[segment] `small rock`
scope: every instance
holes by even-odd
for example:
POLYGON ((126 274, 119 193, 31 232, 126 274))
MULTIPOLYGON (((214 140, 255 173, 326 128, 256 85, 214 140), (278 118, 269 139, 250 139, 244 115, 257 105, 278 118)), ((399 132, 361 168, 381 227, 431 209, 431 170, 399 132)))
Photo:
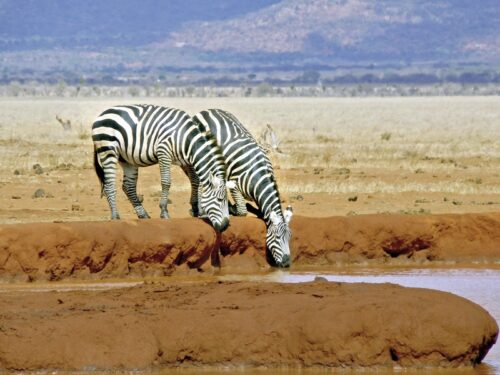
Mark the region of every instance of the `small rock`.
POLYGON ((14 195, 10 198, 13 199, 21 199, 21 196, 14 195))
POLYGON ((338 168, 333 171, 334 174, 345 175, 349 175, 351 172, 349 168, 338 168))
POLYGON ((328 280, 324 277, 320 276, 316 276, 314 279, 314 282, 328 282, 328 280))
POLYGON ((21 175, 21 172, 17 169, 15 170, 14 171, 14 175, 21 175))
POLYGON ((432 203, 429 200, 424 198, 425 199, 416 199, 415 202, 417 204, 421 204, 432 203))
POLYGON ((72 204, 71 209, 71 211, 80 211, 80 205, 76 204, 72 204))
POLYGON ((36 190, 32 197, 33 198, 42 198, 46 197, 46 193, 44 189, 39 188, 39 189, 36 190))
POLYGON ((43 174, 44 172, 44 171, 40 164, 36 163, 38 164, 34 164, 32 168, 33 168, 35 174, 43 174))
POLYGON ((349 196, 348 201, 352 202, 356 202, 358 199, 358 197, 356 196, 351 196, 353 197, 350 197, 349 196))

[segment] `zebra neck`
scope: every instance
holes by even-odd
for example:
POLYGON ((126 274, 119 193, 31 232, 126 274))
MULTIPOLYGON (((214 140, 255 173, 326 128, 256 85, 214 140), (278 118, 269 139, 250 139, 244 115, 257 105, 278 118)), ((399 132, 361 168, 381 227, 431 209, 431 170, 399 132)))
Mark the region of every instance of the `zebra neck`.
POLYGON ((225 169, 221 152, 212 146, 210 140, 200 147, 193 147, 189 155, 186 159, 186 162, 190 168, 194 171, 201 181, 206 181, 210 173, 224 180, 225 180, 225 169))
POLYGON ((268 194, 265 194, 255 201, 258 207, 262 214, 262 216, 267 225, 270 224, 270 218, 271 212, 275 212, 278 216, 284 220, 284 218, 281 207, 279 195, 276 191, 273 191, 268 194))

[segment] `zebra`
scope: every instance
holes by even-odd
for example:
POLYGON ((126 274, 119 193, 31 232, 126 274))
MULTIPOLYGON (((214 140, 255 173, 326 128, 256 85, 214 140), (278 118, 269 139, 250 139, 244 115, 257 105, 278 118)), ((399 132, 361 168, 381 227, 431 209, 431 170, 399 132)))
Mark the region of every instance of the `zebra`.
MULTIPOLYGON (((288 267, 291 263, 289 242, 291 237, 289 223, 294 210, 290 207, 283 211, 272 165, 264 150, 250 133, 232 113, 218 109, 209 109, 196 114, 193 119, 202 130, 212 133, 221 149, 226 163, 228 180, 234 182, 236 186, 228 187, 235 204, 230 204, 229 208, 231 215, 245 216, 249 211, 264 220, 267 228, 266 245, 272 257, 269 261, 280 267, 288 267), (257 204, 257 209, 250 204, 246 203, 247 199, 257 204)), ((196 186, 192 185, 192 190, 196 191, 196 186)), ((196 202, 191 203, 196 207, 196 202)))
POLYGON ((150 218, 138 197, 136 190, 138 175, 138 168, 158 164, 160 168, 162 192, 159 204, 161 210, 160 218, 169 218, 167 207, 168 195, 171 183, 170 167, 172 163, 180 165, 183 170, 198 187, 199 205, 194 212, 195 216, 207 217, 218 232, 224 231, 229 226, 229 217, 227 193, 226 187, 231 188, 231 183, 226 184, 226 169, 221 151, 214 138, 199 129, 188 114, 178 109, 152 105, 123 105, 109 108, 100 114, 92 125, 92 137, 94 145, 94 166, 101 185, 101 196, 106 195, 111 212, 111 219, 120 219, 116 204, 116 171, 119 163, 124 173, 122 188, 134 208, 139 219, 150 218))

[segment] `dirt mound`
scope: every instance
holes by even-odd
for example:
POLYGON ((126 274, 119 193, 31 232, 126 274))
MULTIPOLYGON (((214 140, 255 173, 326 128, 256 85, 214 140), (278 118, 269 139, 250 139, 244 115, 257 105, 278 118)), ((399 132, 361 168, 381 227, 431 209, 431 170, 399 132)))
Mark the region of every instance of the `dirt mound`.
POLYGON ((200 220, 189 219, 166 220, 90 222, 52 223, 40 223, 0 226, 0 272, 4 277, 8 276, 22 280, 61 279, 70 276, 79 278, 132 276, 143 275, 168 274, 178 267, 197 268, 206 263, 210 264, 210 257, 218 241, 216 233, 209 225, 200 220))
POLYGON ((377 262, 396 264, 418 264, 442 261, 460 263, 500 263, 500 212, 491 214, 435 215, 364 215, 347 217, 313 218, 298 218, 293 228, 293 257, 296 263, 302 265, 308 264, 313 266, 335 264, 377 262))
MULTIPOLYGON (((265 256, 265 225, 261 220, 254 218, 232 218, 230 228, 220 236, 206 223, 198 219, 183 219, 135 221, 47 223, 0 225, 0 277, 4 279, 33 280, 76 278, 97 278, 170 274, 174 272, 191 272, 216 270, 221 268, 229 272, 250 272, 267 267, 265 256)), ((393 215, 369 215, 349 217, 316 218, 296 217, 292 222, 292 249, 293 267, 323 267, 338 264, 366 263, 421 264, 443 261, 461 263, 474 262, 491 263, 500 262, 500 214, 466 214, 417 216, 393 215)))
POLYGON ((215 366, 266 365, 310 366, 315 365, 338 366, 455 366, 476 364, 484 357, 498 336, 498 327, 492 317, 478 305, 452 294, 424 289, 405 288, 389 284, 354 284, 332 283, 319 280, 311 283, 290 284, 238 282, 158 283, 130 288, 101 291, 40 292, 4 292, 0 301, 1 320, 0 339, 0 368, 24 370, 48 369, 144 369, 156 366, 203 365, 215 366))

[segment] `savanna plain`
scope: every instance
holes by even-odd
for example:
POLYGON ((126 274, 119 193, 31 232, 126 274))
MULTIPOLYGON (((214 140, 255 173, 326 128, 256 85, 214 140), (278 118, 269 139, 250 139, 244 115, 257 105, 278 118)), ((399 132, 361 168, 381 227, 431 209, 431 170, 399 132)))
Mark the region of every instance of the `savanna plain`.
MULTIPOLYGON (((220 108, 230 111, 259 139, 269 123, 279 139, 278 151, 270 152, 284 205, 292 204, 295 214, 319 217, 337 215, 400 213, 406 214, 491 212, 500 210, 500 100, 496 97, 433 97, 435 98, 292 99, 270 98, 194 98, 122 99, 4 99, 0 101, 0 174, 0 222, 7 223, 64 220, 103 220, 109 217, 106 199, 100 199, 100 189, 92 164, 93 148, 90 133, 92 121, 105 109, 115 104, 150 103, 180 108, 192 114, 206 108, 220 108), (71 130, 65 131, 55 117, 71 121, 71 130)), ((145 208, 154 216, 159 216, 158 206, 160 187, 158 166, 140 169, 138 192, 143 195, 145 208)), ((174 167, 169 209, 173 217, 188 217, 190 184, 180 168, 174 167)), ((121 191, 118 195, 119 208, 124 218, 132 219, 136 216, 121 191)))
MULTIPOLYGON (((113 105, 148 103, 180 108, 192 115, 206 108, 220 108, 231 112, 269 149, 283 205, 292 205, 298 225, 307 221, 302 217, 361 219, 358 232, 381 242, 379 230, 364 230, 363 223, 394 223, 411 232, 413 218, 426 217, 431 227, 452 237, 454 227, 464 245, 481 247, 492 238, 499 240, 498 219, 500 208, 500 97, 392 97, 386 98, 49 98, 45 99, 1 98, 0 108, 0 233, 7 233, 10 224, 61 223, 68 234, 75 222, 106 222, 110 213, 93 168, 92 121, 104 110, 113 105), (432 215, 465 214, 443 224, 433 223, 432 215), (465 216, 483 215, 470 230, 465 216), (65 130, 56 117, 72 124, 65 130), (275 141, 265 132, 271 127, 275 141)), ((213 353, 208 349, 226 342, 244 349, 223 353, 218 365, 227 366, 235 358, 236 363, 255 364, 263 368, 237 369, 243 373, 266 372, 266 352, 274 358, 270 365, 289 364, 279 373, 296 373, 295 362, 272 344, 284 339, 278 326, 287 331, 286 320, 274 319, 271 312, 292 311, 317 337, 332 319, 346 319, 342 325, 351 327, 361 309, 353 301, 397 294, 402 304, 393 306, 394 321, 430 318, 446 321, 448 314, 459 310, 447 296, 420 296, 421 289, 408 289, 408 294, 387 283, 378 290, 370 284, 344 284, 339 282, 390 282, 413 287, 430 287, 459 294, 484 306, 497 321, 500 316, 498 247, 490 251, 496 260, 485 263, 470 257, 466 266, 444 261, 432 265, 432 240, 423 235, 404 248, 402 236, 387 247, 384 259, 392 259, 403 246, 403 254, 425 253, 417 268, 394 269, 369 263, 331 265, 358 245, 347 241, 323 267, 314 270, 314 256, 302 256, 307 267, 278 271, 253 265, 245 275, 219 274, 197 266, 194 273, 170 276, 134 273, 133 277, 109 279, 110 273, 78 282, 78 270, 64 268, 72 246, 54 250, 63 260, 53 273, 55 281, 10 277, 1 282, 0 337, 0 366, 11 369, 140 369, 163 365, 210 364, 213 353), (165 317, 182 322, 186 309, 191 308, 193 321, 176 326, 178 332, 167 331, 160 321, 165 317), (352 307, 351 320, 327 304, 329 297, 352 307), (426 298, 443 303, 438 312, 419 311, 426 298), (296 305, 305 306, 315 300, 312 309, 325 312, 325 317, 299 311, 296 305), (199 328, 200 343, 189 346, 185 338, 193 334, 199 328), (77 360, 71 359, 73 345, 83 345, 77 360), (222 314, 218 323, 205 317, 222 314), (34 330, 22 326, 25 321, 33 322, 34 330), (324 281, 337 281, 335 291, 324 281), (172 340, 183 343, 180 349, 171 345, 172 340), (264 339, 258 333, 271 326, 264 339), (127 360, 115 349, 117 341, 127 360), (226 324, 227 330, 217 330, 218 324, 226 324), (262 349, 254 343, 268 340, 262 349), (256 297, 267 298, 251 306, 256 297), (172 302, 161 299, 164 292, 172 302), (256 315, 244 315, 253 308, 256 315), (237 314, 243 321, 231 321, 237 314), (62 280, 71 273, 71 282, 62 280)), ((382 353, 374 354, 377 330, 383 323, 374 320, 355 334, 349 346, 331 347, 335 360, 323 362, 327 344, 321 339, 309 342, 299 362, 315 374, 326 371, 321 365, 338 366, 381 364, 389 374, 384 357, 400 366, 416 364, 396 343, 382 353), (354 347, 362 354, 342 356, 354 347)), ((190 183, 179 167, 173 166, 169 208, 171 217, 187 219, 172 237, 198 229, 189 218, 190 183)), ((138 191, 150 216, 159 218, 160 179, 158 166, 139 169, 138 191)), ((44 241, 53 244, 57 235, 41 231, 36 234, 35 260, 21 262, 31 256, 19 249, 19 274, 36 274, 37 263, 48 265, 50 249, 43 247, 44 241)), ((160 225, 155 219, 151 230, 139 221, 121 189, 117 193, 120 218, 143 231, 144 239, 160 225)), ((500 352, 494 347, 483 364, 472 370, 474 374, 494 374, 500 370, 500 352)), ((421 353, 432 365, 446 357, 452 365, 468 362, 467 355, 443 354, 445 349, 421 353)), ((441 334, 452 344, 473 324, 466 319, 441 334)), ((81 262, 86 268, 101 271, 92 255, 81 262)), ((260 236, 265 232, 253 220, 250 226, 260 236)), ((234 220, 234 228, 244 228, 244 220, 234 220)), ((303 255, 308 244, 315 245, 319 240, 315 237, 300 250, 303 255)), ((11 262, 0 257, 1 271, 11 262)), ((381 314, 367 312, 363 322, 381 314)), ((190 241, 203 246, 197 233, 190 241)), ((435 370, 418 370, 427 374, 446 373, 435 370)), ((418 345, 425 347, 427 338, 422 338, 418 345)), ((293 343, 302 341, 291 333, 293 343)), ((121 228, 124 236, 131 227, 121 228)), ((236 270, 245 269, 245 261, 236 270)), ((196 371, 213 371, 200 367, 196 371)))

